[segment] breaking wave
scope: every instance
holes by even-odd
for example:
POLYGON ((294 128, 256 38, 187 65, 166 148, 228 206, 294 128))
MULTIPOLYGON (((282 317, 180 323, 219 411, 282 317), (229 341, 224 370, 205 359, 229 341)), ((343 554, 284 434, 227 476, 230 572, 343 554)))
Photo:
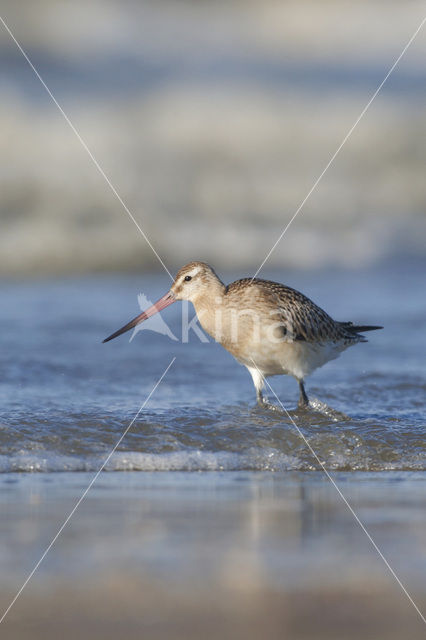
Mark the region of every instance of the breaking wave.
POLYGON ((0 473, 23 472, 40 472, 45 473, 63 471, 81 472, 97 471, 102 467, 106 472, 121 471, 231 471, 244 470, 274 472, 291 471, 312 471, 324 469, 332 471, 351 471, 426 470, 426 444, 419 428, 406 428, 395 419, 392 425, 380 425, 368 420, 358 424, 348 419, 339 423, 323 415, 315 425, 308 424, 306 417, 297 421, 300 426, 300 433, 291 425, 274 415, 265 417, 253 409, 237 423, 227 420, 213 424, 208 419, 201 424, 198 416, 191 422, 180 415, 175 424, 145 424, 129 435, 128 450, 120 449, 108 456, 120 434, 117 429, 117 437, 111 438, 111 432, 98 433, 97 438, 85 422, 76 426, 72 456, 59 444, 52 433, 39 434, 39 442, 22 442, 20 449, 16 447, 16 431, 14 431, 14 444, 8 446, 4 440, 6 433, 2 433, 0 464, 0 473))

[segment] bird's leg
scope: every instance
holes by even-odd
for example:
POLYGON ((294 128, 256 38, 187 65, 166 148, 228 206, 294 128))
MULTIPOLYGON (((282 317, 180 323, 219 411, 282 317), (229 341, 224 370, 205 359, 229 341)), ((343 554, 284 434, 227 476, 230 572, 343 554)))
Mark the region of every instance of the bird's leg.
POLYGON ((305 408, 309 406, 309 400, 305 390, 304 383, 303 379, 298 381, 299 383, 300 395, 298 405, 299 408, 305 408))
POLYGON ((253 383, 255 387, 257 403, 261 406, 265 404, 265 400, 262 391, 264 387, 264 378, 260 370, 256 366, 250 367, 247 366, 248 371, 252 377, 253 383))
POLYGON ((265 404, 265 399, 261 388, 256 388, 256 399, 258 404, 262 406, 263 405, 265 404))
POLYGON ((254 366, 255 367, 247 367, 252 377, 256 392, 256 397, 258 405, 262 407, 268 407, 272 406, 264 395, 263 393, 264 383, 264 378, 261 372, 258 368, 254 366))
POLYGON ((276 405, 270 402, 263 394, 261 389, 256 389, 256 393, 257 401, 258 405, 264 409, 272 410, 273 411, 277 412, 281 412, 281 408, 276 405))
POLYGON ((263 395, 264 382, 264 378, 262 374, 257 367, 247 367, 252 377, 253 381, 256 391, 256 397, 258 405, 263 408, 275 411, 281 412, 281 409, 275 405, 269 402, 267 398, 263 395))

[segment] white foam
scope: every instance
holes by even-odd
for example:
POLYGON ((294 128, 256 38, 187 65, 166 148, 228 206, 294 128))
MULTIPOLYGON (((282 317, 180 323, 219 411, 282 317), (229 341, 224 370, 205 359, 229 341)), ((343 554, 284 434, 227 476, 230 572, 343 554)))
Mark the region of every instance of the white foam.
MULTIPOLYGON (((300 471, 311 471, 318 470, 318 464, 306 449, 295 455, 289 455, 274 448, 253 447, 241 452, 189 450, 161 453, 150 453, 131 451, 113 453, 104 470, 109 472, 120 471, 186 471, 190 472, 207 471, 265 471, 278 472, 295 470, 300 471)), ((21 453, 10 456, 0 455, 0 473, 27 472, 51 473, 56 472, 97 472, 102 466, 107 456, 68 456, 47 451, 35 453, 21 453)), ((410 456, 400 456, 394 460, 377 460, 362 449, 356 452, 348 449, 346 451, 328 450, 319 454, 325 468, 331 471, 377 471, 426 470, 424 454, 414 454, 410 456)))
MULTIPOLYGON (((301 462, 295 457, 289 456, 273 449, 252 449, 242 453, 202 451, 198 450, 170 452, 162 454, 135 452, 118 452, 112 455, 105 467, 105 471, 203 471, 264 470, 279 471, 302 468, 301 462)), ((49 452, 34 454, 21 454, 10 456, 0 456, 0 473, 21 472, 96 471, 102 466, 105 458, 98 456, 91 456, 86 458, 65 456, 49 452)))
POLYGON ((309 407, 316 412, 320 413, 325 416, 331 418, 335 422, 340 422, 343 420, 350 420, 349 416, 339 411, 334 409, 318 399, 319 398, 311 398, 309 402, 309 407))

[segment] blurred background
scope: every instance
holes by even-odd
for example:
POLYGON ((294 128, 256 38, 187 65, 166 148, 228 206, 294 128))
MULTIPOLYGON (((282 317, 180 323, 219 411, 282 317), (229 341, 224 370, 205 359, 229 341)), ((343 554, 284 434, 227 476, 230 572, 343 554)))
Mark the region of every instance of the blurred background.
MULTIPOLYGON (((267 0, 121 0, 27 1, 1 0, 2 16, 171 271, 192 259, 204 259, 220 269, 256 269, 423 18, 424 2, 308 0, 287 1, 267 0)), ((0 24, 0 193, 0 271, 3 276, 27 276, 121 270, 161 270, 161 266, 4 28, 0 24)), ((267 267, 368 267, 394 259, 416 258, 424 248, 426 187, 425 180, 426 32, 422 30, 271 257, 267 267)))
MULTIPOLYGON (((254 393, 250 377, 217 343, 200 343, 195 333, 186 345, 154 332, 101 345, 101 340, 138 313, 137 293, 154 302, 170 283, 160 263, 0 21, 0 333, 0 617, 119 439, 120 446, 6 618, 7 640, 89 638, 212 639, 255 640, 259 638, 396 640, 424 638, 424 626, 334 489, 285 416, 252 408, 254 393), (145 401, 173 358, 177 359, 145 408, 145 401)), ((425 0, 71 0, 0 0, 0 13, 170 271, 195 258, 211 262, 225 281, 255 272, 425 16, 425 0)), ((314 411, 295 417, 325 467, 342 483, 343 492, 419 607, 426 601, 424 378, 426 299, 423 295, 426 191, 426 24, 262 270, 262 274, 301 290, 337 319, 386 326, 365 344, 350 351, 309 380, 308 394, 347 415, 340 420, 314 411)), ((291 411, 297 398, 295 381, 274 379, 273 387, 291 411)), ((163 316, 175 335, 182 336, 181 306, 175 305, 163 316)))

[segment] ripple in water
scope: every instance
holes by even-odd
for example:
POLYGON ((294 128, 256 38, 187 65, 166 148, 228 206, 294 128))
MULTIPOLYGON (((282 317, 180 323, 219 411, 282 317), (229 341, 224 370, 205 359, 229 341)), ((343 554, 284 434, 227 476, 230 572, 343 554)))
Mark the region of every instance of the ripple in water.
MULTIPOLYGON (((151 471, 257 470, 261 471, 318 470, 321 466, 299 433, 304 436, 324 467, 330 470, 351 471, 426 470, 426 444, 421 427, 404 426, 397 418, 381 423, 370 418, 355 420, 347 417, 337 421, 337 412, 330 411, 324 404, 313 404, 322 411, 292 411, 288 415, 246 406, 229 407, 225 410, 182 408, 178 410, 148 414, 137 420, 104 468, 108 471, 124 470, 151 471), (295 422, 301 433, 293 425, 291 419, 295 422)), ((51 472, 58 471, 93 471, 98 470, 130 422, 108 416, 90 416, 78 414, 48 423, 44 419, 12 428, 0 426, 0 472, 27 471, 51 472)))
MULTIPOLYGON (((254 391, 248 374, 219 346, 194 339, 184 345, 152 332, 140 332, 132 343, 122 339, 103 346, 101 340, 137 309, 137 292, 146 291, 152 299, 168 285, 165 278, 119 276, 7 285, 2 286, 3 313, 8 339, 3 343, 0 364, 0 472, 27 471, 97 471, 119 439, 173 356, 177 357, 169 372, 106 465, 106 470, 259 470, 266 471, 313 470, 321 467, 285 413, 253 408, 254 391), (55 309, 55 314, 46 314, 46 309, 55 309)), ((426 440, 424 436, 424 363, 426 299, 418 294, 423 288, 424 270, 407 264, 406 273, 388 269, 368 271, 360 285, 360 274, 349 272, 270 274, 273 279, 284 281, 310 294, 316 286, 321 295, 313 296, 336 316, 385 325, 385 330, 373 336, 368 344, 356 346, 309 378, 310 411, 290 410, 290 414, 326 469, 347 471, 426 470, 426 440), (335 295, 350 288, 352 297, 335 295), (395 292, 399 301, 395 307, 395 292)), ((270 382, 287 409, 295 405, 298 393, 295 382, 285 378, 273 378, 270 382)), ((166 318, 173 333, 180 336, 180 315, 172 311, 166 318)))

